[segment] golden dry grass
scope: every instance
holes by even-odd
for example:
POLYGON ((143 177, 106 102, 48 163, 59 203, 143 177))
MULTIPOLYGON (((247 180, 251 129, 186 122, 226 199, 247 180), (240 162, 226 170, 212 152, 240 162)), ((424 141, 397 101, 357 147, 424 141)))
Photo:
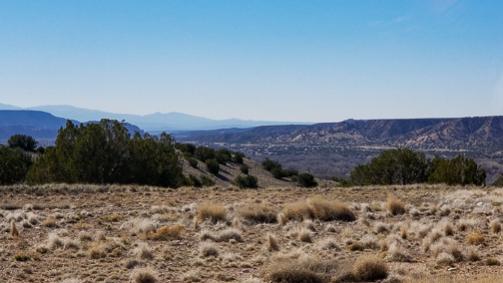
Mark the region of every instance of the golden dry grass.
POLYGON ((0 199, 14 205, 12 209, 0 211, 0 278, 7 278, 5 282, 61 282, 70 277, 86 282, 134 282, 131 277, 136 268, 152 267, 158 282, 271 282, 268 280, 325 280, 331 283, 341 280, 363 281, 355 275, 371 278, 356 267, 378 275, 384 262, 389 276, 383 282, 412 282, 416 277, 441 282, 441 278, 448 276, 455 282, 478 282, 491 282, 501 271, 501 236, 492 226, 500 220, 501 207, 492 203, 503 203, 503 189, 435 186, 340 188, 316 188, 307 190, 295 188, 264 188, 257 190, 241 190, 234 188, 220 188, 202 189, 182 188, 175 190, 160 188, 124 186, 53 185, 33 188, 18 186, 0 188, 0 199), (399 216, 393 216, 386 205, 390 190, 398 198, 407 202, 407 211, 399 216), (14 221, 21 236, 17 239, 11 238, 11 221, 14 221), (47 227, 41 223, 46 218, 56 219, 56 227, 47 227), (359 221, 341 221, 338 215, 351 214, 359 221), (355 258, 368 258, 377 255, 377 262, 354 262, 355 258), (283 225, 269 223, 277 210, 283 225), (483 242, 468 240, 475 232, 483 236, 483 242), (114 215, 112 221, 106 221, 103 215, 114 215), (430 272, 435 272, 435 277, 429 277, 430 272), (453 229, 463 226, 463 230, 453 229))
POLYGON ((405 206, 401 200, 394 195, 393 194, 389 194, 387 198, 386 204, 386 208, 388 212, 392 215, 400 215, 405 213, 406 211, 405 206))
POLYGON ((320 196, 315 196, 304 201, 300 201, 286 204, 281 211, 279 218, 285 220, 279 221, 284 223, 292 220, 297 221, 312 219, 317 219, 323 221, 331 221, 335 220, 348 222, 356 220, 356 216, 349 207, 349 206, 338 200, 328 200, 320 196))
POLYGON ((478 231, 472 231, 471 233, 467 235, 466 240, 467 243, 471 245, 480 245, 484 243, 485 239, 483 235, 478 231))
POLYGON ((259 204, 250 204, 243 207, 239 208, 238 213, 244 220, 251 224, 268 223, 277 223, 277 211, 268 204, 261 203, 259 204))
POLYGON ((155 230, 156 231, 148 232, 145 236, 145 238, 149 240, 164 241, 175 239, 179 239, 183 236, 182 235, 185 230, 184 226, 180 224, 175 224, 173 225, 163 226, 155 230))
POLYGON ((224 205, 219 204, 210 202, 203 202, 198 206, 197 213, 197 219, 201 222, 205 222, 203 221, 210 220, 211 222, 226 221, 227 211, 224 205))

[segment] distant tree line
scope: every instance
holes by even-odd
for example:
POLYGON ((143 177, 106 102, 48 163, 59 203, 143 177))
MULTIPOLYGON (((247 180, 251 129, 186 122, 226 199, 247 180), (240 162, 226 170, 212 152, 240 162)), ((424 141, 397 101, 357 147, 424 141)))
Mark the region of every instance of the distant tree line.
MULTIPOLYGON (((226 165, 230 163, 239 165, 239 167, 241 174, 234 179, 234 184, 242 188, 258 188, 258 180, 255 176, 249 175, 249 167, 244 162, 244 154, 226 149, 215 149, 203 146, 198 146, 191 144, 177 144, 176 147, 181 151, 191 167, 198 168, 200 162, 204 163, 207 171, 216 176, 220 176, 221 165, 226 165)), ((189 178, 189 185, 196 186, 196 188, 201 183, 205 183, 199 180, 198 180, 196 176, 191 175, 189 178)), ((205 182, 208 183, 209 178, 203 175, 201 178, 206 178, 205 182)))
POLYGON ((241 175, 236 178, 235 182, 239 187, 254 188, 258 186, 257 178, 248 174, 248 167, 244 163, 245 156, 241 153, 223 149, 216 150, 208 147, 177 143, 167 134, 163 133, 158 136, 136 133, 131 137, 124 124, 114 120, 101 120, 100 122, 75 125, 69 120, 64 128, 60 129, 54 145, 45 148, 39 147, 37 141, 30 136, 22 135, 14 135, 8 141, 7 146, 0 145, 0 184, 10 184, 25 182, 33 184, 48 183, 55 183, 136 184, 175 187, 186 185, 198 187, 215 185, 214 181, 204 174, 198 177, 191 174, 183 175, 183 158, 187 159, 190 166, 197 168, 200 160, 206 167, 207 171, 217 176, 220 174, 220 166, 232 163, 239 165, 241 175))
POLYGON ((404 148, 383 151, 380 155, 373 159, 367 164, 355 167, 351 173, 350 184, 359 185, 380 185, 403 184, 426 183, 444 183, 450 185, 485 185, 486 173, 474 160, 463 156, 459 156, 452 159, 448 159, 437 157, 428 160, 423 153, 404 148))
POLYGON ((265 170, 270 172, 274 178, 279 179, 290 178, 292 181, 297 182, 298 185, 302 187, 314 187, 318 185, 313 175, 306 173, 300 173, 296 170, 292 169, 284 169, 280 163, 276 161, 267 158, 262 162, 262 166, 265 170))
POLYGON ((131 137, 122 123, 112 120, 102 120, 97 123, 81 124, 77 126, 70 121, 67 122, 66 127, 60 130, 56 139, 55 146, 46 148, 45 152, 38 157, 28 172, 26 179, 28 183, 49 183, 54 182, 77 183, 104 183, 139 184, 175 187, 184 184, 184 179, 182 167, 175 150, 173 138, 163 132, 159 137, 144 134, 136 133, 131 137))

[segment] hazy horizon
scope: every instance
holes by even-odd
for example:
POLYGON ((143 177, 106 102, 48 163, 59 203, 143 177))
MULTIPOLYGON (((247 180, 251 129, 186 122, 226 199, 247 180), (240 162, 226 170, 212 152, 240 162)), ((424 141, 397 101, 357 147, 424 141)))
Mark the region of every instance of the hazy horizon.
POLYGON ((433 118, 502 115, 503 110, 503 18, 499 15, 503 5, 500 1, 435 0, 393 1, 154 1, 148 3, 132 1, 35 1, 0 1, 0 34, 3 43, 0 47, 0 103, 26 107, 42 105, 69 105, 109 112, 145 115, 156 112, 178 112, 215 119, 235 118, 249 120, 311 122, 331 122, 353 119, 433 118))

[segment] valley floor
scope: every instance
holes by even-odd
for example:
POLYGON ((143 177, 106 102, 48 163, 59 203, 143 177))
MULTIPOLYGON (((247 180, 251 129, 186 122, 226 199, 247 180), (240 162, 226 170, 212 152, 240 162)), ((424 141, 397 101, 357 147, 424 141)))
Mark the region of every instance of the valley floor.
POLYGON ((322 282, 343 282, 354 269, 354 260, 372 257, 388 267, 388 276, 382 282, 472 282, 489 277, 485 282, 503 282, 503 272, 500 263, 503 259, 501 221, 502 215, 503 189, 430 186, 301 189, 297 188, 272 188, 253 190, 222 188, 195 189, 191 188, 170 189, 130 186, 54 185, 35 187, 20 186, 0 187, 0 282, 119 282, 136 280, 139 271, 146 270, 156 276, 159 282, 268 282, 278 277, 277 271, 284 271, 297 276, 299 270, 318 272, 322 282), (354 214, 355 221, 341 215, 341 211, 354 214), (312 268, 316 264, 323 264, 331 268, 312 268), (324 200, 337 200, 342 202, 329 202, 324 200))

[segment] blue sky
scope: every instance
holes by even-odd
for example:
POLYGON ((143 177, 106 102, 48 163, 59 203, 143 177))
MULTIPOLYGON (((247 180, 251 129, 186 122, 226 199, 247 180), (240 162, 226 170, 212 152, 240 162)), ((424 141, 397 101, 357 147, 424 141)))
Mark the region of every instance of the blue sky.
POLYGON ((462 116, 503 114, 503 0, 398 0, 392 1, 282 0, 175 1, 83 0, 79 1, 57 0, 0 0, 0 103, 30 106, 45 104, 65 104, 124 113, 143 113, 178 111, 214 118, 236 118, 293 121, 337 121, 349 118, 386 118, 462 116))

